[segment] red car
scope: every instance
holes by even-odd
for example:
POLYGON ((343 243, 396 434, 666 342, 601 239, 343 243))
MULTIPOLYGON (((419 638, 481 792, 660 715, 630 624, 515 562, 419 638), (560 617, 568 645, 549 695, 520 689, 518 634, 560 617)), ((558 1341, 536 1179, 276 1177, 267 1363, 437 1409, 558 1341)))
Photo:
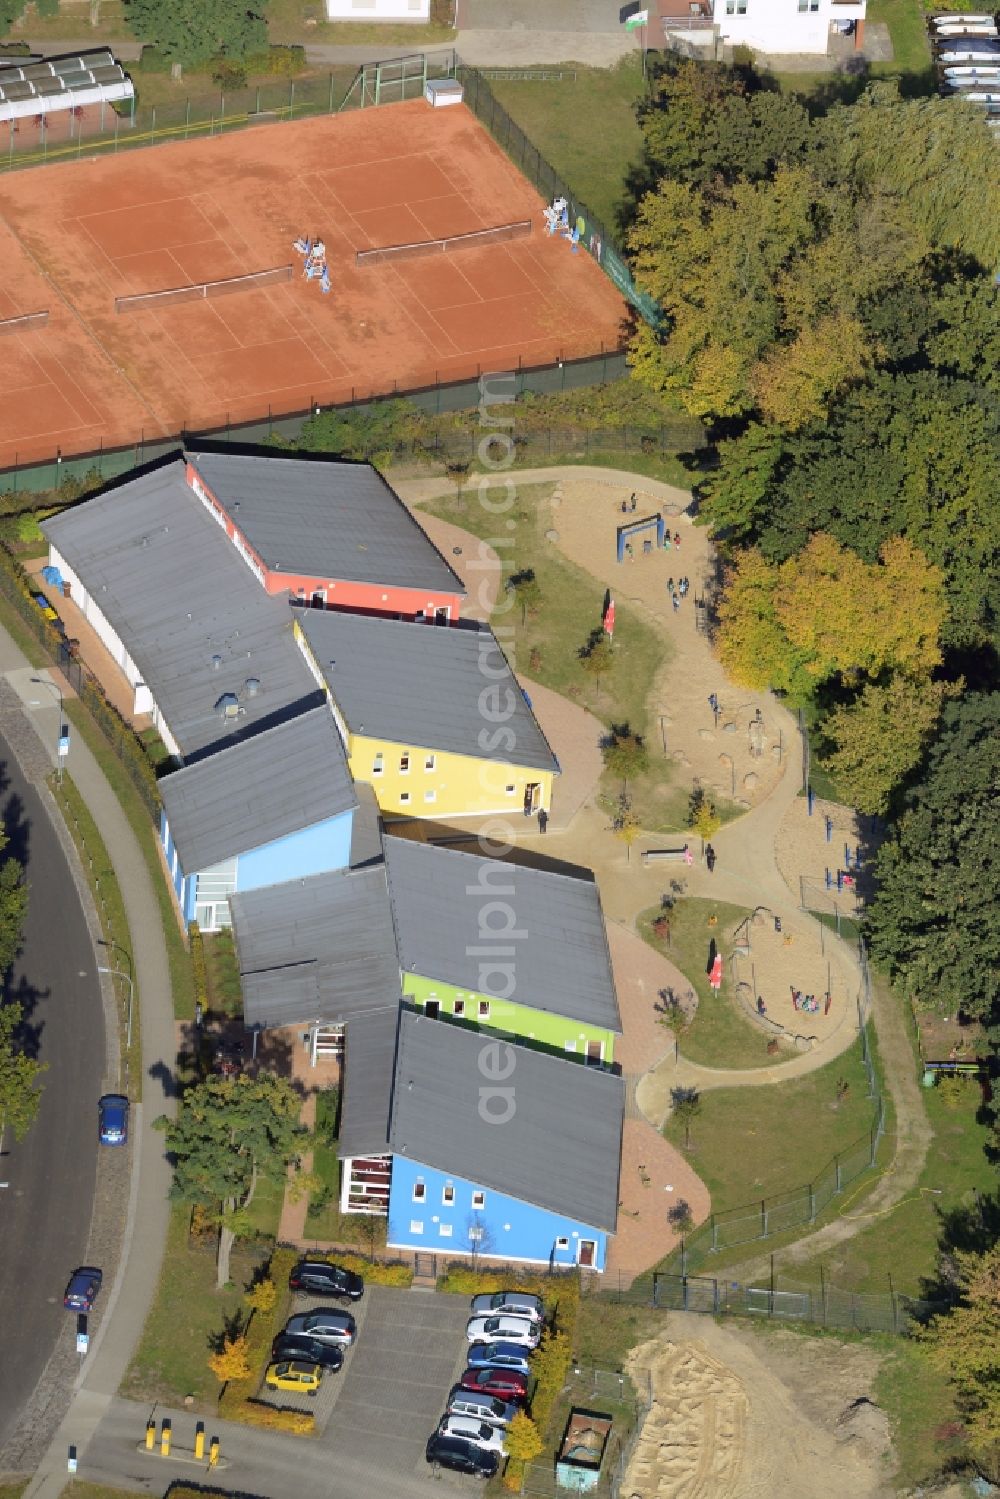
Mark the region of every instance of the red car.
POLYGON ((462 1375, 460 1381, 462 1388, 481 1392, 509 1402, 524 1403, 528 1394, 528 1377, 518 1371, 499 1368, 467 1368, 462 1375))

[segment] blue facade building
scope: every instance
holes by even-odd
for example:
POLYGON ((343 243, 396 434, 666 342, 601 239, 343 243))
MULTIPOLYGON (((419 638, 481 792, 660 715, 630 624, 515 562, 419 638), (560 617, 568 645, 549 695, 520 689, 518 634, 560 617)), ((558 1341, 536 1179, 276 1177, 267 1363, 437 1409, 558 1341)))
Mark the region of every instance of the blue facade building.
POLYGON ((244 740, 240 740, 161 779, 162 806, 160 835, 171 881, 184 921, 196 921, 204 932, 230 925, 229 895, 282 883, 291 879, 344 868, 350 864, 357 799, 335 723, 327 707, 322 705, 244 740))

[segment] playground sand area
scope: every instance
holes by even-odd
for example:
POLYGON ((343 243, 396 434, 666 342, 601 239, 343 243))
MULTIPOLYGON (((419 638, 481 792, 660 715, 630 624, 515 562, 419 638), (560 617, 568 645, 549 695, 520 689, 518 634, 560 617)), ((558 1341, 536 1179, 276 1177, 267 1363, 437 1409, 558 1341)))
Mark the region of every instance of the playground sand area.
POLYGON ((784 880, 796 901, 806 909, 830 915, 837 913, 842 917, 857 918, 862 910, 862 896, 866 887, 865 860, 870 865, 874 857, 868 819, 862 819, 852 807, 814 797, 811 814, 807 797, 801 796, 792 804, 782 821, 775 840, 775 859, 784 880), (863 862, 860 870, 857 862, 859 854, 863 862))
POLYGON ((734 1321, 718 1326, 710 1316, 670 1313, 664 1335, 631 1351, 628 1372, 642 1383, 651 1378, 653 1400, 620 1490, 627 1499, 837 1499, 849 1494, 858 1499, 881 1499, 894 1491, 887 1480, 892 1452, 888 1418, 870 1399, 881 1359, 871 1348, 827 1338, 820 1340, 777 1329, 756 1332, 734 1321))
POLYGON ((0 465, 23 464, 243 422, 264 422, 251 438, 267 433, 269 415, 478 376, 482 370, 549 364, 618 346, 625 309, 621 297, 588 253, 573 254, 565 240, 545 234, 540 197, 464 105, 438 111, 419 100, 334 116, 258 125, 230 134, 10 172, 0 185, 0 250, 5 270, 0 319, 47 311, 46 324, 7 333, 0 427, 0 465), (438 240, 531 220, 530 235, 412 258, 356 265, 358 250, 438 240), (290 267, 291 280, 116 312, 116 299, 290 267), (293 243, 300 235, 323 236, 332 280, 330 296, 305 279, 293 243))
POLYGON ((696 601, 712 594, 717 563, 706 529, 692 524, 687 508, 691 495, 677 488, 666 505, 643 495, 641 476, 635 476, 637 511, 620 511, 632 494, 620 481, 562 480, 543 504, 542 530, 553 532, 557 549, 609 588, 618 604, 636 607, 646 614, 674 648, 652 685, 650 701, 651 751, 666 754, 676 767, 675 784, 692 786, 696 780, 721 803, 731 803, 742 812, 762 802, 782 778, 789 753, 798 753, 794 722, 769 693, 751 691, 731 684, 713 653, 708 635, 696 627, 696 601), (632 538, 633 558, 616 562, 617 527, 660 513, 666 517, 668 533, 680 536, 680 548, 657 549, 655 527, 632 538), (687 577, 690 589, 674 611, 666 582, 687 577), (716 716, 708 700, 715 693, 719 708, 716 716), (643 551, 646 538, 652 543, 650 552, 643 551))

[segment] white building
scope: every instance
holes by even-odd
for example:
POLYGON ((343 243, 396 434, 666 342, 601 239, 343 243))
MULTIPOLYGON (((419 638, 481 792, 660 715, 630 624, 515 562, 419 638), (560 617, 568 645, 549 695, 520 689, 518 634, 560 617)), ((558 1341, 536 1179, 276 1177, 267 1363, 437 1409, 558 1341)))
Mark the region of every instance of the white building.
POLYGON ((327 15, 330 20, 348 20, 373 22, 386 21, 426 23, 430 18, 430 0, 326 0, 327 15))
MULTIPOLYGON (((856 51, 862 50, 867 0, 660 0, 649 9, 656 12, 668 42, 681 43, 681 50, 693 55, 715 56, 716 43, 747 47, 766 54, 828 54, 833 38, 851 36, 856 51)), ((653 29, 653 13, 649 18, 653 29)))

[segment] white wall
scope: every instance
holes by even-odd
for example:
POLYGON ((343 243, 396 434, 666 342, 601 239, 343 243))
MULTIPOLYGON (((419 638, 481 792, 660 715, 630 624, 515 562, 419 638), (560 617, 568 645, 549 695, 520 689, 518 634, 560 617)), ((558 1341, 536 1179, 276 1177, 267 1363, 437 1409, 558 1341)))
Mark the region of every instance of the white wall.
POLYGON ((364 21, 398 21, 427 22, 430 17, 430 0, 326 0, 328 19, 364 21))
POLYGON ((836 3, 832 0, 714 0, 714 20, 724 41, 733 45, 743 45, 768 53, 812 53, 826 55, 832 23, 864 20, 866 5, 864 0, 853 3, 836 3), (802 2, 810 8, 799 9, 802 2))

